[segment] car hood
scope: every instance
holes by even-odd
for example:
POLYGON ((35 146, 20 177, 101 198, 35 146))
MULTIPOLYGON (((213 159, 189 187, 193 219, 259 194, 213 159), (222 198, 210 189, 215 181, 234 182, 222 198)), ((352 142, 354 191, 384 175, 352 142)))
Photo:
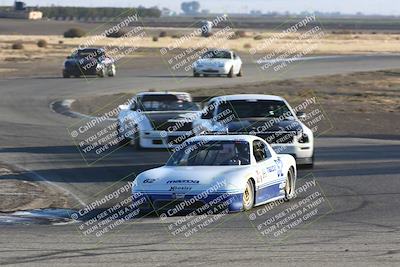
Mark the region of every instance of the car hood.
POLYGON ((216 191, 240 191, 242 186, 238 178, 244 176, 249 170, 249 165, 244 166, 182 166, 178 167, 172 166, 165 166, 147 171, 139 175, 137 179, 137 191, 153 192, 154 191, 162 191, 184 193, 197 192, 206 190, 212 188, 216 191))
POLYGON ((183 126, 186 124, 190 124, 190 128, 191 126, 191 122, 195 119, 196 115, 199 111, 171 111, 169 112, 142 112, 142 114, 146 116, 146 117, 149 121, 154 129, 159 130, 166 130, 168 127, 176 125, 179 126, 183 126))
POLYGON ((298 132, 298 133, 302 131, 302 125, 297 121, 293 119, 278 120, 274 120, 269 118, 243 118, 241 119, 233 120, 226 125, 229 132, 256 132, 254 133, 270 132, 283 131, 298 132))

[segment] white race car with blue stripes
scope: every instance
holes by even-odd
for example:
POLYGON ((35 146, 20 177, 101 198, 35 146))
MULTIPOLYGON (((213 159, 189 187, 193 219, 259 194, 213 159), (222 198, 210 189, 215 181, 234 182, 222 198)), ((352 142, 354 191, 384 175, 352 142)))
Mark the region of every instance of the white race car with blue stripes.
POLYGON ((231 211, 249 210, 255 206, 281 199, 289 200, 294 195, 297 171, 294 157, 286 154, 276 154, 267 142, 258 137, 249 135, 204 135, 191 138, 182 144, 180 148, 175 150, 165 166, 148 170, 138 175, 132 187, 132 192, 134 197, 145 195, 147 200, 143 207, 157 211, 161 211, 169 216, 175 215, 181 211, 195 211, 201 213, 216 206, 226 206, 226 210, 231 211))

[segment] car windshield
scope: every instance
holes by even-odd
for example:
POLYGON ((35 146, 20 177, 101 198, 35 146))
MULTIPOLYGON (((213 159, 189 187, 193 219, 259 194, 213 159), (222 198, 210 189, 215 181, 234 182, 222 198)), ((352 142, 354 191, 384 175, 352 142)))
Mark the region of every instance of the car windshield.
POLYGON ((218 108, 218 114, 233 114, 237 118, 265 117, 276 117, 285 116, 283 117, 293 116, 285 102, 276 100, 235 100, 222 103, 218 108))
POLYGON ((141 97, 138 102, 139 109, 143 111, 183 111, 181 110, 196 111, 200 108, 194 103, 176 95, 170 94, 170 95, 167 94, 163 95, 149 95, 141 97))
POLYGON ((99 59, 105 57, 105 54, 103 50, 95 49, 82 49, 84 50, 79 50, 75 51, 72 57, 81 58, 88 58, 86 59, 94 58, 99 59))
POLYGON ((244 141, 210 141, 206 142, 202 141, 185 143, 185 147, 179 150, 172 155, 166 165, 169 166, 209 166, 250 165, 250 151, 248 142, 244 141))
POLYGON ((202 59, 206 59, 210 58, 215 59, 230 59, 231 57, 231 53, 226 51, 209 51, 204 54, 203 53, 202 59))

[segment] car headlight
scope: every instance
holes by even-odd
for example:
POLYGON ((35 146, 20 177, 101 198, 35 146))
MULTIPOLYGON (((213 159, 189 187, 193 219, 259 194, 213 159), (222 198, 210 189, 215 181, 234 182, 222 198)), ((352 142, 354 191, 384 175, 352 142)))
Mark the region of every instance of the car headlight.
POLYGON ((300 137, 298 137, 298 143, 309 143, 309 136, 307 134, 303 133, 302 133, 300 137))

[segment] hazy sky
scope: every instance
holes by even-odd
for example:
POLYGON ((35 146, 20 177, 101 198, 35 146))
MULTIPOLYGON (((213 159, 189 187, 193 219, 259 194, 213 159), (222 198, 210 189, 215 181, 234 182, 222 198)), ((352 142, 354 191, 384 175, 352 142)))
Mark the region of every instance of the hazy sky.
MULTIPOLYGON (((255 9, 265 11, 278 11, 282 12, 286 11, 295 12, 299 12, 304 10, 311 11, 317 10, 321 11, 330 12, 338 11, 344 13, 353 13, 360 12, 368 14, 400 15, 400 0, 198 0, 201 5, 201 9, 207 9, 220 13, 224 12, 229 13, 248 12, 255 9)), ((141 5, 148 7, 152 6, 167 7, 175 11, 180 12, 180 3, 185 0, 92 0, 27 0, 24 1, 29 5, 49 5, 53 4, 60 5, 89 6, 124 6, 133 7, 141 5)), ((11 0, 0 0, 0 5, 10 5, 15 1, 11 0)))

